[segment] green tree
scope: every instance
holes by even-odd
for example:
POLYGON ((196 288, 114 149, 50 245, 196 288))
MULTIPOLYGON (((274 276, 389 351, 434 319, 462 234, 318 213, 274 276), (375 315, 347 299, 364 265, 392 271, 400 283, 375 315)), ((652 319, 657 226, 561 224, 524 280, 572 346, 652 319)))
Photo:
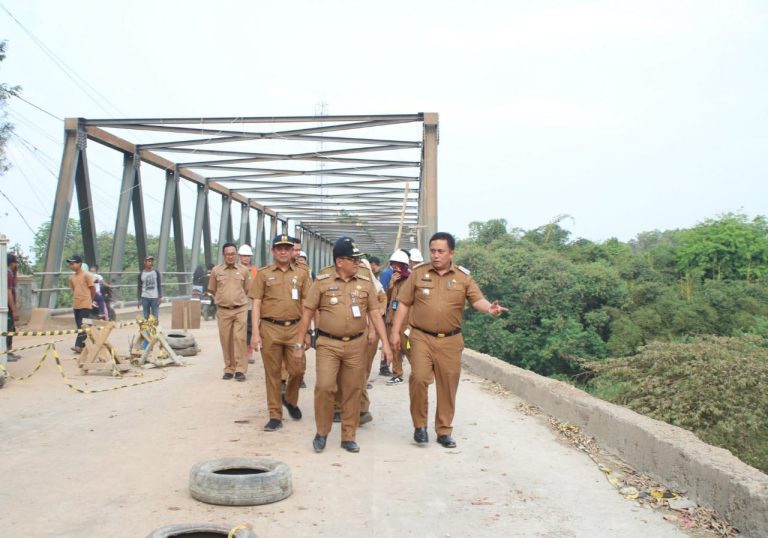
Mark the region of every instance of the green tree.
POLYGON ((746 215, 740 214, 726 214, 715 220, 709 220, 683 233, 681 238, 682 244, 677 253, 678 267, 688 283, 699 279, 728 280, 745 280, 750 283, 768 274, 768 224, 763 216, 759 216, 748 222, 746 215))
MULTIPOLYGON (((6 157, 5 146, 13 131, 13 126, 10 122, 6 121, 7 114, 5 110, 6 103, 8 99, 19 94, 21 86, 11 86, 6 83, 0 83, 0 175, 7 171, 9 164, 6 157)), ((7 41, 0 41, 0 62, 6 59, 6 51, 7 41)))

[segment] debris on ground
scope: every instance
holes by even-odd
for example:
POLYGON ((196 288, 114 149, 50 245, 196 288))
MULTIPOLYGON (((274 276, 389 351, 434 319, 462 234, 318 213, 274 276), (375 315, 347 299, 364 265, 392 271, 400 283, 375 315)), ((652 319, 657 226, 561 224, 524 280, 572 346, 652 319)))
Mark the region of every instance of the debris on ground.
MULTIPOLYGON (((684 496, 685 492, 666 487, 650 477, 637 471, 615 457, 602 450, 595 439, 582 433, 579 427, 543 413, 538 407, 521 401, 516 407, 524 415, 545 418, 552 430, 556 432, 561 440, 586 453, 594 462, 607 479, 625 499, 633 501, 639 506, 651 508, 660 511, 665 519, 674 523, 691 536, 698 538, 708 538, 712 536, 725 537, 736 536, 740 533, 712 509, 698 506, 696 502, 684 496)), ((501 396, 511 396, 511 392, 497 383, 486 380, 484 388, 489 392, 501 396)))

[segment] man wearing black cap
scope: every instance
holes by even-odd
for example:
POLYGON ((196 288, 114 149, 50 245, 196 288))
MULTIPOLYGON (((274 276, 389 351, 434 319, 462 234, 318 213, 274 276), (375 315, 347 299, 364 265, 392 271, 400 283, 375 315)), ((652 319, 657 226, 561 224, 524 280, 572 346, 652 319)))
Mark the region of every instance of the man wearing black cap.
MULTIPOLYGON (((81 255, 75 255, 66 260, 73 273, 69 278, 69 286, 72 290, 73 294, 73 308, 76 325, 78 329, 82 329, 82 320, 90 317, 92 305, 96 292, 94 283, 91 275, 82 269, 83 260, 81 255)), ((86 339, 86 333, 79 333, 76 338, 75 344, 71 349, 76 353, 81 353, 86 339)))
MULTIPOLYGON (((14 322, 19 320, 17 301, 16 284, 17 280, 18 262, 16 255, 12 253, 7 253, 7 268, 8 300, 7 331, 12 332, 16 330, 14 322)), ((7 351, 7 360, 12 362, 17 361, 20 357, 15 353, 7 351)), ((11 350, 13 337, 8 335, 6 338, 6 350, 11 350)))
POLYGON ((305 360, 295 361, 290 360, 294 343, 298 338, 296 332, 302 313, 302 304, 309 290, 310 280, 307 272, 300 268, 292 261, 293 243, 291 237, 282 234, 274 237, 272 243, 273 263, 261 269, 249 287, 248 295, 253 301, 252 313, 253 327, 251 344, 254 349, 260 348, 264 366, 269 420, 264 427, 265 431, 272 432, 282 428, 282 409, 284 405, 292 419, 298 420, 303 417, 298 405, 299 391, 305 371, 305 360), (288 373, 285 393, 281 396, 281 366, 287 362, 288 373))
POLYGON ((335 274, 320 274, 311 287, 306 300, 294 347, 293 360, 300 361, 306 345, 302 337, 308 329, 316 311, 318 312, 317 331, 315 404, 316 435, 313 441, 313 447, 316 452, 322 452, 325 448, 327 436, 332 428, 335 398, 338 378, 342 395, 341 410, 342 424, 341 447, 350 452, 359 452, 359 447, 355 440, 359 420, 360 403, 365 371, 364 354, 367 342, 364 337, 369 317, 383 343, 383 354, 390 363, 392 356, 374 286, 368 277, 358 274, 360 260, 363 255, 350 237, 341 237, 335 244, 333 250, 335 274))
POLYGON ((154 256, 148 254, 144 261, 144 270, 139 273, 137 286, 138 292, 138 301, 142 306, 144 319, 148 319, 150 315, 154 316, 155 320, 159 320, 159 303, 162 298, 161 278, 159 271, 153 269, 154 260, 154 256))

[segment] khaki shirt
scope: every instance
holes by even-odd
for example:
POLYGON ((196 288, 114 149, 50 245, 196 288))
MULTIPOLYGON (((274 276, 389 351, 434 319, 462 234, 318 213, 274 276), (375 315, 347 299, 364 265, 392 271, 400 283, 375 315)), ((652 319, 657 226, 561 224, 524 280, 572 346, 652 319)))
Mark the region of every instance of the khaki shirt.
POLYGON ((80 274, 76 273, 72 274, 69 278, 69 286, 73 291, 73 309, 91 309, 93 300, 90 288, 94 287, 93 279, 91 274, 81 270, 80 274))
POLYGON ((261 300, 260 314, 264 317, 284 321, 300 319, 302 314, 302 307, 303 301, 307 296, 310 286, 309 273, 294 264, 289 264, 287 271, 282 271, 277 264, 272 264, 260 269, 255 279, 251 282, 248 292, 249 298, 261 300))
POLYGON ((232 308, 244 306, 249 302, 246 294, 250 281, 250 271, 238 262, 232 266, 225 264, 218 265, 213 268, 209 279, 208 288, 214 295, 215 305, 226 308, 232 308))
MULTIPOLYGON (((384 289, 376 294, 378 302, 378 309, 381 310, 382 314, 386 311, 387 305, 387 297, 386 292, 384 289)), ((320 270, 320 274, 336 275, 335 266, 331 265, 325 267, 320 270)), ((374 274, 361 266, 357 274, 366 277, 375 278, 374 274)), ((376 289, 376 285, 374 284, 374 289, 376 289)), ((371 309, 375 308, 371 305, 371 309)))
POLYGON ((386 311, 385 322, 391 325, 394 320, 396 309, 395 305, 399 306, 400 301, 399 299, 399 295, 402 288, 405 283, 410 277, 403 279, 401 279, 394 283, 392 289, 391 293, 389 306, 386 311))
POLYGON ((367 324, 367 315, 370 310, 378 310, 379 306, 374 285, 367 277, 357 274, 346 282, 334 271, 333 275, 326 272, 320 275, 310 288, 304 306, 319 313, 318 329, 338 337, 353 336, 365 331, 367 324), (358 306, 360 315, 356 317, 353 312, 353 305, 358 306))
POLYGON ((448 333, 461 327, 465 301, 473 304, 484 297, 478 286, 467 270, 453 264, 445 275, 440 276, 429 262, 415 266, 403 285, 398 295, 399 302, 411 307, 409 319, 412 326, 436 333, 448 333))

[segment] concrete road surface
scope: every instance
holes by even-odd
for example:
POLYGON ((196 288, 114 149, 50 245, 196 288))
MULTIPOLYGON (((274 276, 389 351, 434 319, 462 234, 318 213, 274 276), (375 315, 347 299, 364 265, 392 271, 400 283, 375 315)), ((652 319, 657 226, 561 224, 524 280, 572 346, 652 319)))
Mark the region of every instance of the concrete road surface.
MULTIPOLYGON (((429 446, 416 446, 412 441, 407 384, 385 387, 386 378, 376 376, 371 394, 374 421, 362 427, 357 436, 362 452, 353 455, 339 448, 339 426, 335 424, 324 453, 315 455, 310 444, 315 432, 313 406, 314 354, 308 354, 307 390, 301 392, 302 421, 293 421, 285 414, 285 428, 273 434, 261 431, 267 418, 261 361, 251 366, 246 383, 221 380, 222 363, 214 320, 193 332, 203 351, 184 367, 168 368, 162 381, 98 394, 78 394, 66 386, 50 358, 28 381, 9 380, 1 392, 0 438, 3 451, 0 479, 0 536, 59 537, 142 537, 161 526, 178 523, 211 522, 229 525, 251 524, 259 537, 293 536, 546 537, 669 537, 685 535, 659 514, 620 497, 587 455, 561 443, 541 419, 518 412, 519 399, 490 392, 486 382, 469 374, 461 377, 454 433, 459 447, 448 451, 436 443, 432 423, 429 446), (284 461, 292 468, 294 493, 283 502, 253 507, 225 507, 202 504, 188 494, 188 470, 200 460, 231 456, 262 456, 284 461)), ((115 379, 99 375, 79 376, 68 338, 57 345, 67 375, 76 386, 97 389, 156 378, 164 372, 148 369, 142 378, 115 379)), ((39 349, 22 352, 23 359, 8 366, 13 375, 29 373, 43 352, 39 349)), ((134 328, 116 330, 112 341, 125 353, 134 328)), ((16 338, 17 347, 46 339, 16 338)), ((429 412, 434 410, 434 389, 429 412)))

